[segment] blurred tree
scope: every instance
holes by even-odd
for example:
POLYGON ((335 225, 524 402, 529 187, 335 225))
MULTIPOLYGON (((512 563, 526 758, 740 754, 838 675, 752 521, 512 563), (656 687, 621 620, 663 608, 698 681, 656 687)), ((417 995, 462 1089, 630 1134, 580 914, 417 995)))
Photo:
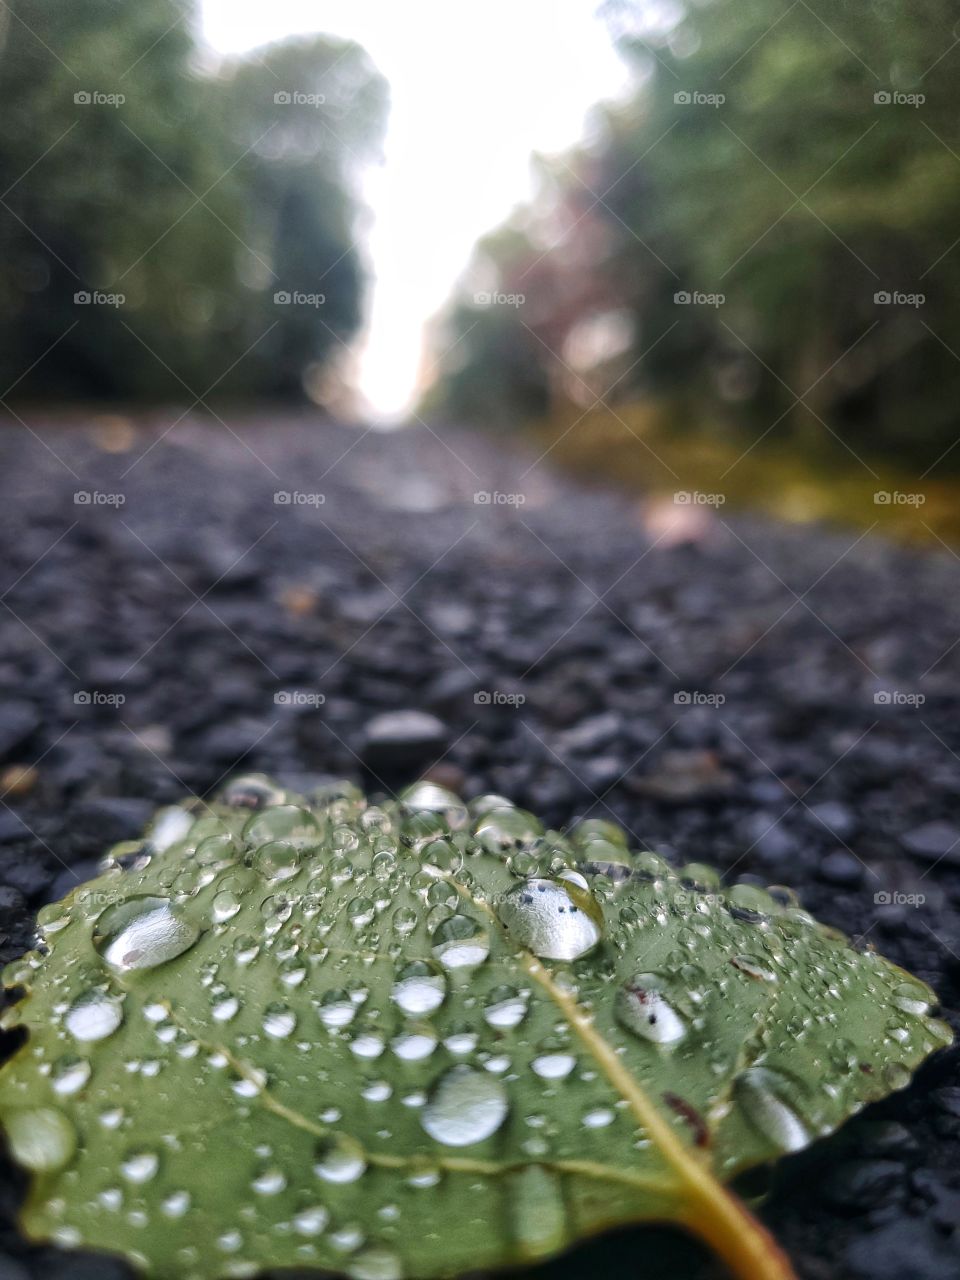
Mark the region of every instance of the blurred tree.
POLYGON ((362 276, 353 244, 359 205, 349 181, 356 158, 366 159, 377 144, 385 112, 385 85, 359 47, 323 38, 296 40, 223 66, 207 66, 194 34, 195 14, 189 0, 70 0, 13 0, 0 37, 0 250, 8 267, 0 282, 0 391, 14 383, 12 395, 187 398, 194 394, 297 394, 305 367, 322 359, 359 323, 362 276), (323 306, 275 303, 275 293, 325 294, 323 306))
MULTIPOLYGON (((841 441, 852 454, 897 454, 928 466, 957 441, 960 394, 960 329, 954 303, 960 283, 960 148, 956 123, 960 94, 957 12, 946 0, 861 0, 839 7, 787 0, 696 0, 668 7, 609 0, 605 7, 621 48, 636 70, 636 89, 628 101, 603 109, 592 141, 541 169, 540 195, 512 222, 509 235, 490 237, 479 247, 473 271, 526 294, 525 306, 497 313, 500 346, 520 345, 552 389, 552 403, 669 396, 679 419, 734 424, 748 444, 769 430, 767 441, 811 451, 841 441), (529 262, 517 275, 517 236, 526 240, 529 262)), ((432 407, 461 409, 465 370, 481 385, 492 356, 467 285, 438 326, 438 348, 462 334, 451 361, 439 358, 432 407)), ((960 464, 959 448, 944 463, 960 464)))

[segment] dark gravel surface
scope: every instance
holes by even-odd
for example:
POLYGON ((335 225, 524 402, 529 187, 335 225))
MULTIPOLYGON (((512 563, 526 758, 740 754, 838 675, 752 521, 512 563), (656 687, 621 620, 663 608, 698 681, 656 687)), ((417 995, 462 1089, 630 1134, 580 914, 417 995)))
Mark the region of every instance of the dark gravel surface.
MULTIPOLYGON (((0 937, 5 960, 27 948, 34 910, 92 874, 104 845, 137 833, 155 805, 208 789, 241 765, 286 777, 337 774, 383 791, 426 770, 469 795, 496 789, 557 825, 588 813, 618 818, 646 845, 679 858, 710 861, 737 877, 792 885, 818 916, 871 943, 930 982, 955 1016, 960 982, 960 719, 960 565, 948 551, 913 552, 858 534, 638 505, 621 496, 587 491, 471 437, 367 433, 300 419, 224 426, 188 419, 162 437, 172 415, 132 430, 120 420, 0 428, 0 937)), ((763 1214, 807 1280, 931 1280, 960 1275, 960 1091, 952 1049, 930 1063, 910 1087, 778 1169, 763 1214)), ((717 1274, 696 1248, 667 1232, 634 1231, 591 1243, 534 1273, 546 1279, 607 1273, 682 1278, 717 1274)), ((22 1181, 7 1167, 0 1207, 0 1280, 126 1276, 112 1261, 24 1246, 11 1224, 22 1181)))

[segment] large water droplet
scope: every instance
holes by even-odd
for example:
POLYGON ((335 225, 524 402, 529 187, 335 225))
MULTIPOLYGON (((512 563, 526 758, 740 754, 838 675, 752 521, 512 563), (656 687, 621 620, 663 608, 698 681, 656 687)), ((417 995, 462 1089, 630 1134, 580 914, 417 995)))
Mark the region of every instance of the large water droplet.
POLYGON ((66 1028, 75 1039, 85 1042, 98 1041, 111 1035, 123 1022, 123 1011, 120 1002, 111 998, 101 990, 92 989, 76 999, 65 1014, 64 1021, 66 1028))
POLYGON ((498 1130, 506 1117, 509 1107, 506 1091, 502 1083, 489 1073, 476 1071, 464 1065, 452 1067, 440 1078, 420 1116, 422 1128, 436 1141, 448 1146, 467 1146, 487 1139, 498 1130))
POLYGON ((601 937, 599 909, 589 892, 574 883, 535 878, 515 887, 501 902, 498 911, 501 921, 518 943, 542 958, 569 961, 585 955, 597 945, 601 937))
POLYGON ((687 1023, 669 999, 670 981, 662 975, 653 973, 640 973, 635 975, 618 990, 615 1000, 615 1014, 621 1024, 638 1036, 658 1044, 672 1044, 683 1038, 687 1030, 687 1023))
POLYGON ((244 826, 242 836, 248 845, 256 847, 275 841, 284 841, 300 849, 315 847, 320 843, 322 834, 320 825, 309 810, 293 805, 278 805, 254 814, 244 826))
POLYGON ((272 840, 264 844, 257 850, 253 860, 255 869, 265 878, 272 881, 281 881, 296 875, 301 863, 301 856, 294 844, 286 840, 272 840))
POLYGON ((71 1121, 61 1112, 53 1108, 15 1108, 4 1112, 3 1125, 10 1150, 17 1162, 26 1168, 41 1173, 51 1172, 63 1168, 70 1160, 76 1148, 77 1136, 71 1121))
POLYGON ((416 961, 407 965, 401 972, 392 989, 391 997, 404 1013, 411 1016, 429 1014, 438 1008, 443 1001, 446 993, 446 983, 442 975, 436 973, 424 962, 416 961))
POLYGON ((96 949, 110 966, 120 972, 150 968, 169 961, 184 953, 198 940, 199 930, 193 923, 183 918, 166 898, 145 895, 132 897, 108 907, 99 917, 95 925, 93 939, 96 949))
POLYGON ((809 1144, 811 1137, 806 1126, 792 1105, 791 1095, 798 1091, 786 1076, 765 1067, 750 1067, 736 1079, 734 1094, 744 1113, 758 1131, 781 1151, 787 1152, 800 1150, 809 1144))

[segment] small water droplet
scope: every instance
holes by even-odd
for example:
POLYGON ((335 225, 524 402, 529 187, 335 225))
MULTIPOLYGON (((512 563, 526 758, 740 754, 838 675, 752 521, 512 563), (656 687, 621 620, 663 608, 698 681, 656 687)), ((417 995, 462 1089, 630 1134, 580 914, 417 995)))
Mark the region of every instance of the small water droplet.
POLYGON ((446 995, 446 983, 442 975, 435 973, 425 962, 415 961, 407 965, 400 973, 391 991, 391 998, 406 1015, 427 1015, 440 1007, 446 995))
POLYGON ((89 1059, 72 1055, 64 1055, 53 1065, 51 1076, 51 1082, 54 1092, 61 1096, 68 1096, 74 1094, 86 1085, 91 1076, 91 1065, 89 1059))
POLYGON ((519 1025, 528 1010, 525 998, 514 988, 506 985, 499 985, 491 990, 487 998, 483 1012, 484 1020, 491 1026, 499 1030, 511 1029, 519 1025))
POLYGON ((288 1006, 278 1002, 273 1002, 265 1007, 263 1021, 263 1027, 265 1034, 274 1039, 282 1039, 288 1037, 295 1030, 297 1023, 296 1014, 288 1006))
POLYGON ((619 1022, 633 1033, 647 1040, 661 1044, 672 1044, 683 1038, 687 1030, 687 1023, 671 1002, 669 978, 657 973, 638 973, 620 987, 615 998, 615 1013, 619 1022))
POLYGON ((572 1054, 557 1052, 553 1052, 540 1055, 533 1059, 531 1066, 535 1074, 543 1079, 552 1080, 564 1079, 573 1069, 576 1064, 576 1060, 572 1054))
POLYGON ((254 855, 253 864, 256 871, 267 880, 279 882, 290 878, 296 874, 301 864, 301 856, 299 850, 293 843, 283 840, 272 840, 262 845, 254 855))
POLYGON ((460 914, 456 914, 442 922, 433 932, 431 939, 433 953, 446 969, 475 967, 485 961, 489 954, 490 945, 487 933, 470 917, 460 914))
POLYGON ((351 1139, 344 1137, 332 1137, 323 1141, 317 1149, 314 1171, 318 1177, 327 1182, 335 1184, 343 1184, 355 1182, 361 1177, 367 1166, 362 1150, 359 1145, 351 1139))
POLYGON ((150 1181, 157 1173, 159 1166, 159 1159, 156 1153, 148 1150, 137 1150, 130 1153, 121 1161, 120 1168, 121 1173, 126 1180, 137 1185, 150 1181))

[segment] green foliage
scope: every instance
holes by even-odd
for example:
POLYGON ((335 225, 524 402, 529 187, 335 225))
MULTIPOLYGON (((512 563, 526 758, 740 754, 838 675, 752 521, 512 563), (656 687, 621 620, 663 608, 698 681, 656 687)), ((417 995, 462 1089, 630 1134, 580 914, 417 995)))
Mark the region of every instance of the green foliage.
POLYGON ((215 383, 216 394, 300 392, 302 375, 357 328, 363 279, 354 245, 358 207, 352 187, 352 164, 369 156, 383 126, 385 86, 359 47, 327 38, 296 39, 210 71, 200 71, 193 5, 184 0, 149 0, 126 6, 111 0, 18 0, 6 13, 0 53, 0 250, 7 265, 0 288, 0 384, 14 383, 19 396, 155 397, 182 401, 191 391, 201 396, 215 383), (325 295, 323 305, 275 305, 275 292, 325 295), (122 295, 122 304, 75 304, 75 293, 122 295), (291 95, 290 103, 274 101, 278 92, 291 95))
MULTIPOLYGON (((623 51, 638 73, 631 100, 600 112, 593 141, 543 168, 541 195, 507 230, 479 246, 478 269, 528 298, 524 308, 495 308, 502 345, 520 344, 551 389, 554 406, 570 397, 583 409, 595 401, 673 395, 681 418, 695 418, 706 433, 737 427, 744 445, 769 429, 764 446, 839 457, 897 455, 923 470, 956 441, 960 362, 954 299, 960 286, 956 228, 960 216, 955 11, 945 0, 830 6, 775 0, 715 0, 678 7, 669 32, 646 29, 638 4, 609 2, 623 51), (584 325, 611 313, 630 319, 630 344, 586 368, 574 355, 584 325), (680 292, 724 295, 721 306, 674 303, 680 292), (875 293, 923 295, 923 304, 876 304, 875 293)), ((441 362, 437 409, 462 409, 466 369, 480 383, 492 356, 479 325, 441 362)), ((484 309, 462 294, 453 304, 439 348, 483 316, 484 309)), ((501 413, 523 404, 509 388, 501 413)), ((940 466, 956 466, 955 449, 940 466)))
POLYGON ((703 865, 676 871, 652 853, 630 851, 618 827, 588 820, 565 839, 497 796, 470 805, 426 782, 379 808, 346 783, 304 799, 254 777, 235 780, 212 806, 161 810, 144 840, 113 848, 101 876, 40 913, 41 947, 8 968, 4 981, 27 992, 6 1018, 30 1037, 0 1075, 0 1117, 14 1156, 36 1175, 21 1221, 31 1237, 121 1252, 152 1276, 251 1275, 258 1267, 313 1266, 369 1278, 446 1276, 539 1257, 612 1223, 648 1218, 682 1221, 706 1237, 742 1276, 784 1277, 775 1247, 718 1182, 830 1132, 866 1103, 904 1085, 920 1060, 951 1037, 928 1013, 934 993, 903 971, 811 920, 788 890, 724 889, 703 865))

